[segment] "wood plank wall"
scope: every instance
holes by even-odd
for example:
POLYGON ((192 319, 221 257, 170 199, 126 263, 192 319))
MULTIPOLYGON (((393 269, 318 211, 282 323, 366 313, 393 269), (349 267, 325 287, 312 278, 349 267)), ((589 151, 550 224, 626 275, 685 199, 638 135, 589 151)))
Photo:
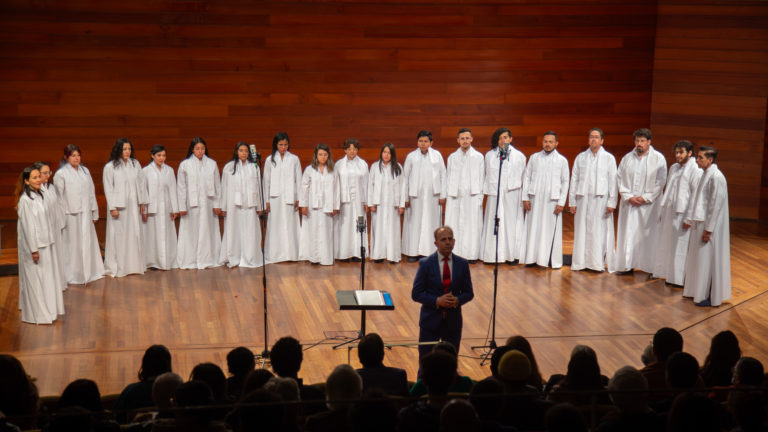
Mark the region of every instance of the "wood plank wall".
POLYGON ((654 135, 654 145, 664 151, 669 161, 673 161, 672 145, 679 139, 688 139, 699 145, 713 145, 721 151, 717 162, 728 180, 730 217, 756 219, 760 216, 761 198, 761 178, 768 166, 763 159, 766 142, 766 109, 768 98, 768 2, 757 1, 659 0, 653 84, 653 94, 651 124, 654 135))
POLYGON ((293 149, 307 165, 316 142, 328 142, 339 159, 343 138, 356 137, 362 141, 362 157, 372 163, 384 141, 394 141, 401 161, 415 145, 418 129, 429 128, 435 136, 435 145, 447 156, 456 146, 455 136, 459 126, 473 128, 476 146, 485 153, 494 128, 509 126, 526 156, 537 150, 541 133, 551 129, 561 133, 560 149, 571 161, 586 144, 586 131, 596 125, 605 129, 607 147, 619 156, 631 148, 631 131, 649 124, 656 21, 656 0, 546 0, 534 2, 433 0, 306 2, 225 0, 219 1, 169 1, 3 0, 0 4, 0 170, 0 219, 14 219, 12 190, 20 169, 35 160, 58 161, 65 143, 79 144, 101 195, 101 169, 117 136, 131 137, 142 161, 146 163, 150 146, 159 142, 169 148, 169 164, 176 168, 193 136, 205 137, 212 157, 224 165, 238 140, 257 143, 264 154, 275 132, 283 130, 291 135, 293 149))

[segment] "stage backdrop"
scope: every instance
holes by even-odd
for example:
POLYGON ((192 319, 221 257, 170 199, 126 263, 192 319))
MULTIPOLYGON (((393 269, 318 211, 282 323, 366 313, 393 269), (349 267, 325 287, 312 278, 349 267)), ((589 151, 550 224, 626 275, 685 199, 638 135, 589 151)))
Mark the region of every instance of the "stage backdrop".
POLYGON ((754 1, 735 8, 733 2, 703 6, 700 1, 679 6, 653 0, 615 1, 453 1, 345 2, 223 1, 137 1, 131 2, 4 0, 0 5, 0 177, 0 220, 13 221, 13 188, 20 169, 39 158, 57 164, 65 144, 78 144, 95 180, 104 218, 101 172, 115 138, 126 136, 134 142, 140 161, 148 163, 150 146, 163 143, 169 150, 169 164, 176 168, 193 136, 203 136, 220 167, 230 158, 236 141, 255 142, 263 154, 268 153, 274 132, 285 131, 291 136, 292 148, 306 165, 316 142, 331 144, 334 158, 342 157, 341 142, 349 136, 362 141, 361 155, 370 163, 376 159, 381 145, 390 140, 397 146, 400 162, 415 145, 418 129, 432 129, 436 147, 446 156, 456 148, 455 134, 460 127, 472 128, 477 149, 487 151, 492 130, 503 125, 512 129, 517 144, 527 156, 538 150, 541 134, 550 129, 560 133, 560 150, 571 161, 586 145, 586 131, 596 125, 606 130, 606 147, 619 158, 632 148, 632 130, 650 125, 658 128, 655 143, 670 158, 670 148, 679 132, 698 141, 712 140, 723 148, 722 165, 731 185, 732 216, 756 218, 760 192, 761 144, 751 132, 765 125, 765 7, 754 1), (726 113, 707 111, 705 102, 712 93, 722 97, 726 113), (693 54, 709 58, 709 48, 729 61, 697 61, 693 54), (676 115, 681 98, 693 112, 676 115), (679 15, 687 21, 676 30, 679 15), (688 94, 702 95, 701 99, 686 99, 688 94))

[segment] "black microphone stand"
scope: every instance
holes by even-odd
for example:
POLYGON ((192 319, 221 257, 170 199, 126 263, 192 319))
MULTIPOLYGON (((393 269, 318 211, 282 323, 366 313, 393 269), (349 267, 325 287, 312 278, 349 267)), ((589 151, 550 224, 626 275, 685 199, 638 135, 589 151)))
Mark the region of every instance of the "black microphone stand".
MULTIPOLYGON (((364 235, 366 231, 366 222, 364 214, 363 216, 359 216, 357 224, 357 231, 360 233, 361 247, 361 290, 365 290, 365 271, 366 251, 364 239, 364 235)), ((361 327, 356 338, 345 341, 333 347, 335 349, 353 342, 361 340, 364 335, 365 337, 366 317, 366 310, 361 308, 361 327)))
POLYGON ((493 298, 491 318, 492 322, 491 327, 491 338, 488 345, 480 346, 472 346, 471 349, 483 349, 487 350, 481 357, 480 365, 483 366, 497 348, 497 344, 495 340, 497 299, 498 285, 498 272, 499 262, 498 258, 499 242, 499 225, 500 221, 499 214, 499 203, 502 198, 500 191, 500 185, 504 160, 507 159, 508 151, 499 146, 499 167, 497 183, 497 197, 495 207, 494 225, 495 247, 495 258, 493 274, 494 278, 493 289, 493 298))
POLYGON ((260 152, 256 152, 256 158, 255 162, 256 166, 259 170, 260 178, 261 214, 259 214, 260 226, 262 234, 261 250, 262 254, 262 275, 263 297, 264 350, 261 352, 260 356, 263 364, 269 358, 270 354, 268 347, 268 313, 267 290, 267 282, 265 256, 265 238, 267 214, 265 210, 263 170, 261 170, 261 156, 260 152))

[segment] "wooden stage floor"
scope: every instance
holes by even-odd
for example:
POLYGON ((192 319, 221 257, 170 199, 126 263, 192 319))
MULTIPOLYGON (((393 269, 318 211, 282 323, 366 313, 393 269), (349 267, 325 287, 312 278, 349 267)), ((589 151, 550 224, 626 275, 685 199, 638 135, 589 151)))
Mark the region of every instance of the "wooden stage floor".
MULTIPOLYGON (((14 276, 0 277, 0 352, 15 354, 36 380, 42 395, 59 394, 69 382, 77 378, 95 379, 104 394, 119 392, 127 384, 135 380, 143 351, 153 343, 165 344, 172 351, 174 371, 186 378, 196 363, 211 361, 226 369, 226 352, 237 346, 247 346, 258 354, 264 347, 261 269, 218 268, 201 271, 192 270, 154 271, 118 279, 106 278, 85 286, 71 286, 64 294, 67 314, 51 325, 22 324, 18 307, 18 279, 14 276)), ((671 287, 640 272, 628 276, 505 265, 500 266, 496 339, 500 345, 510 335, 521 334, 529 338, 544 375, 565 371, 571 347, 580 342, 596 349, 603 373, 610 375, 622 365, 641 366, 640 354, 658 328, 670 325, 684 335, 685 349, 703 363, 712 335, 729 328, 739 336, 743 353, 768 363, 768 275, 764 263, 768 261, 768 226, 755 222, 731 222, 733 299, 719 308, 699 308, 681 297, 682 289, 671 287)), ((359 312, 337 310, 334 292, 339 289, 356 289, 359 285, 360 263, 338 263, 332 267, 313 266, 307 263, 268 264, 269 343, 289 334, 299 339, 307 349, 301 375, 307 382, 322 382, 335 365, 347 361, 348 350, 333 350, 329 338, 354 334, 360 323, 359 312)), ((417 339, 419 306, 409 298, 417 263, 366 264, 366 288, 391 291, 396 310, 368 313, 367 331, 380 333, 387 343, 413 342, 417 339)), ((469 346, 486 344, 493 291, 493 266, 481 264, 471 265, 476 299, 464 307, 464 328, 460 365, 461 372, 476 379, 489 375, 488 365, 483 366, 469 346)), ((417 349, 398 346, 387 352, 385 363, 405 368, 413 380, 417 369, 417 349)), ((570 251, 570 230, 566 229, 566 252, 570 251)), ((356 351, 351 351, 352 363, 357 368, 356 351)))

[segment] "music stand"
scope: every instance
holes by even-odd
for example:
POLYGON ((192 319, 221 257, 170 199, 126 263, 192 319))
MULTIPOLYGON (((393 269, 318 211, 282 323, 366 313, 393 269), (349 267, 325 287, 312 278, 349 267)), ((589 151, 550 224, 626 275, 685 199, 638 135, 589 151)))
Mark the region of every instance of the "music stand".
MULTIPOLYGON (((362 305, 358 304, 355 295, 355 290, 340 290, 336 292, 336 298, 340 310, 361 310, 361 323, 357 338, 346 341, 333 347, 335 349, 359 340, 365 335, 366 317, 366 311, 371 310, 395 310, 394 304, 374 305, 362 305)), ((382 295, 386 294, 389 295, 388 291, 380 291, 382 295)))

